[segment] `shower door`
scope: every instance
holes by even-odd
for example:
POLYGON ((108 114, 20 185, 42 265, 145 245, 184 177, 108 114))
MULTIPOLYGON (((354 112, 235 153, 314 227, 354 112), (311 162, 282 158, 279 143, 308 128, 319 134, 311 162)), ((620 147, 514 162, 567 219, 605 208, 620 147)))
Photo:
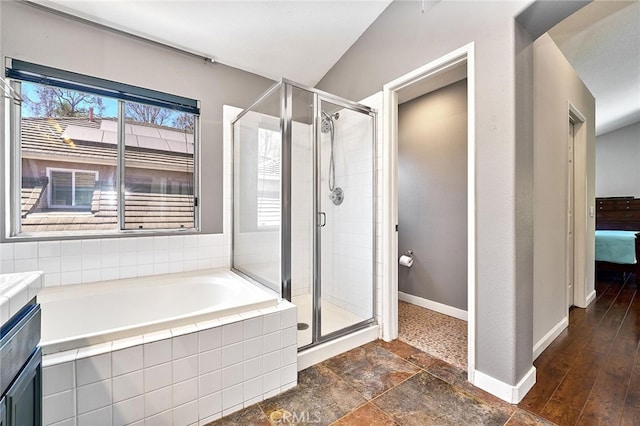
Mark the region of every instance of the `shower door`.
POLYGON ((233 162, 232 269, 268 287, 296 305, 298 314, 298 349, 305 349, 373 323, 375 281, 374 276, 374 145, 375 112, 364 106, 284 80, 269 90, 233 121, 233 162))
POLYGON ((314 284, 314 341, 318 342, 346 333, 373 320, 374 292, 374 178, 374 116, 370 112, 356 109, 350 104, 318 94, 316 102, 316 141, 315 160, 316 166, 314 210, 316 214, 314 284))

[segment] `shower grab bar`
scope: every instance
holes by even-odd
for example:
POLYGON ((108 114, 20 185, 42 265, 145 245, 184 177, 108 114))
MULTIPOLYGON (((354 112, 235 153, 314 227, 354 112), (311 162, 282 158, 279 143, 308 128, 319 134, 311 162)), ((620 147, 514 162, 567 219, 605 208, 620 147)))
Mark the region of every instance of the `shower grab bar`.
POLYGON ((319 212, 318 214, 319 218, 322 218, 322 220, 318 222, 318 227, 324 227, 326 224, 326 213, 324 212, 319 212))

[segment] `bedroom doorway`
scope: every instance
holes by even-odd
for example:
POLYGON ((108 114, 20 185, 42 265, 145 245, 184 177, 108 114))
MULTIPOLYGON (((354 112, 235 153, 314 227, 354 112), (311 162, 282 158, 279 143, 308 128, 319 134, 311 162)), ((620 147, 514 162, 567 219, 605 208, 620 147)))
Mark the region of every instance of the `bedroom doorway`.
POLYGON ((587 253, 591 251, 588 246, 594 247, 588 241, 587 228, 588 220, 596 215, 593 204, 594 200, 587 200, 587 134, 586 117, 570 102, 567 117, 567 150, 568 154, 567 167, 567 226, 566 271, 567 275, 566 288, 566 297, 567 315, 571 306, 586 308, 595 298, 595 290, 588 291, 590 281, 589 277, 594 277, 594 264, 587 263, 587 253))
POLYGON ((571 308, 574 304, 575 263, 575 221, 574 217, 575 201, 575 172, 574 149, 574 121, 570 117, 568 128, 568 199, 567 216, 568 220, 567 227, 567 282, 567 307, 571 308))

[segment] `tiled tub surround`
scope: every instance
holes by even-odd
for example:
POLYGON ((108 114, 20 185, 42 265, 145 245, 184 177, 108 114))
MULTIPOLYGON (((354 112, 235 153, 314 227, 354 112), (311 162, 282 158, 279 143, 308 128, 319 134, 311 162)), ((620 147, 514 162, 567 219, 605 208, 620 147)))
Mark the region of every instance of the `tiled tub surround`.
POLYGON ((30 272, 6 274, 0 275, 0 325, 4 324, 27 304, 30 300, 34 298, 42 288, 43 277, 40 271, 30 272))
POLYGON ((44 287, 90 283, 100 281, 191 271, 222 267, 229 268, 230 239, 225 234, 183 235, 131 237, 71 240, 39 241, 0 243, 0 273, 9 273, 39 270, 45 272, 44 287))
MULTIPOLYGON (((45 425, 186 425, 204 424, 249 405, 280 393, 297 384, 296 307, 288 302, 282 301, 276 305, 185 325, 43 356, 43 405, 45 425)), ((114 316, 120 315, 116 306, 114 316)))

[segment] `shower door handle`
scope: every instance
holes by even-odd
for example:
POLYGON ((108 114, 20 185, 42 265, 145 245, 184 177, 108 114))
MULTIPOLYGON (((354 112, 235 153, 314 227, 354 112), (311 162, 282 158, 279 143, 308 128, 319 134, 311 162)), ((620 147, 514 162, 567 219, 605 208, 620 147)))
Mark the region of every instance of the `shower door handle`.
POLYGON ((318 222, 317 226, 320 227, 324 227, 326 224, 326 213, 324 212, 319 212, 318 215, 318 222))

